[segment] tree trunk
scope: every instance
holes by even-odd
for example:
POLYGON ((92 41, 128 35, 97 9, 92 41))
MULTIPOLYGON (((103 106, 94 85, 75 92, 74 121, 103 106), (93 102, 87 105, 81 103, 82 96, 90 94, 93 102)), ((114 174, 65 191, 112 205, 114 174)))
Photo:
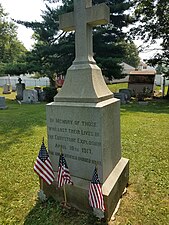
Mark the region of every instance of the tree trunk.
POLYGON ((166 98, 169 99, 169 84, 168 87, 166 98))

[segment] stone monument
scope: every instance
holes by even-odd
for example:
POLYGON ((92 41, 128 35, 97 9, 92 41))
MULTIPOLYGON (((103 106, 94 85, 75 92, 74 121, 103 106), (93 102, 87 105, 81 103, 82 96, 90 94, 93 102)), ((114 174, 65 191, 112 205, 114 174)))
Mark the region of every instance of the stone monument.
POLYGON ((9 84, 5 84, 3 87, 3 94, 10 94, 11 93, 10 89, 10 85, 9 84))
POLYGON ((25 103, 37 103, 38 101, 38 94, 36 90, 29 89, 25 89, 23 92, 23 98, 22 102, 25 103))
MULTIPOLYGON (((67 162, 74 185, 66 186, 67 196, 68 203, 81 210, 88 211, 92 211, 88 199, 89 183, 91 180, 95 166, 97 164, 99 177, 102 184, 102 189, 104 197, 106 211, 104 216, 109 220, 128 182, 129 172, 129 160, 121 157, 120 119, 120 101, 112 96, 112 94, 107 87, 105 83, 100 69, 93 58, 92 35, 92 27, 94 26, 108 23, 109 19, 109 8, 104 4, 92 6, 92 0, 74 0, 74 12, 68 13, 60 16, 60 28, 66 31, 75 30, 75 43, 76 56, 72 66, 68 69, 66 78, 63 87, 55 97, 54 102, 47 104, 47 120, 48 148, 50 157, 56 177, 57 176, 58 164, 61 146, 67 162)), ((44 191, 47 196, 52 196, 59 201, 63 201, 63 190, 57 188, 57 183, 55 182, 49 186, 45 184, 43 186, 44 191)))
POLYGON ((16 89, 17 93, 16 98, 18 100, 22 100, 23 98, 23 92, 25 89, 25 83, 22 83, 22 80, 19 76, 18 81, 19 83, 16 84, 16 89))
POLYGON ((114 97, 118 99, 120 99, 121 104, 126 104, 127 102, 127 94, 122 92, 116 92, 115 94, 114 92, 114 97))
POLYGON ((6 97, 0 96, 0 109, 7 109, 7 107, 5 103, 5 98, 6 97))

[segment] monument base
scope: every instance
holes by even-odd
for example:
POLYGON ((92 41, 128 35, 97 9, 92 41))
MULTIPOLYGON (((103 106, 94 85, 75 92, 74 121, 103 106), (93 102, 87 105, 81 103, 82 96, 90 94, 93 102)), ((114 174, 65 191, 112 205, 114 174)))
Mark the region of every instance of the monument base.
MULTIPOLYGON (((129 160, 124 158, 121 158, 118 163, 104 183, 103 182, 102 188, 106 210, 105 211, 105 219, 110 220, 110 219, 123 192, 128 183, 129 175, 129 160)), ((92 208, 90 207, 88 197, 89 189, 89 185, 90 181, 80 179, 76 177, 72 177, 73 181, 74 181, 74 185, 66 185, 66 191, 68 204, 82 211, 91 212, 92 212, 92 208)), ((63 188, 58 189, 57 187, 57 183, 55 182, 50 186, 45 183, 43 185, 43 190, 47 197, 53 197, 56 201, 63 202, 64 200, 64 195, 63 188)))
POLYGON ((109 90, 103 78, 103 76, 100 68, 95 64, 73 64, 67 71, 66 79, 62 88, 54 98, 55 103, 56 102, 74 102, 89 103, 96 103, 101 102, 108 99, 111 99, 113 96, 112 92, 109 90), (85 84, 87 85, 82 85, 85 84))

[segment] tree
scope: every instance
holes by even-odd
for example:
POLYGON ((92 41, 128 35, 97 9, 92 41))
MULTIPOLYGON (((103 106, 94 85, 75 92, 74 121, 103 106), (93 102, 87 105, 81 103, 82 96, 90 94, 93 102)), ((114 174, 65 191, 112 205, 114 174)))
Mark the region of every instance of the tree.
POLYGON ((139 20, 139 27, 136 28, 138 29, 132 29, 132 34, 136 35, 140 35, 144 42, 155 43, 157 38, 161 40, 161 53, 157 53, 152 59, 148 60, 148 63, 152 65, 161 65, 164 69, 165 67, 165 72, 164 72, 166 77, 169 77, 169 6, 168 1, 164 0, 138 0, 136 5, 135 14, 136 19, 139 20))
POLYGON ((1 4, 0 5, 0 75, 3 75, 8 72, 6 72, 6 68, 10 66, 8 64, 19 62, 23 62, 23 55, 25 54, 26 50, 26 49, 23 45, 17 38, 17 29, 16 25, 12 22, 9 22, 7 19, 7 14, 5 13, 3 8, 1 4))
MULTIPOLYGON (((34 30, 34 37, 36 41, 33 50, 29 53, 28 61, 36 65, 31 69, 40 73, 44 76, 46 75, 50 78, 51 84, 53 84, 53 80, 56 74, 58 75, 61 74, 65 75, 68 68, 71 65, 74 58, 75 51, 74 50, 75 43, 74 42, 74 32, 67 33, 59 31, 58 16, 63 13, 68 12, 73 10, 73 0, 62 0, 63 5, 56 9, 50 8, 47 4, 46 11, 43 12, 42 19, 43 19, 41 23, 37 22, 33 22, 17 21, 17 22, 26 26, 34 30)), ((125 13, 131 6, 130 1, 120 0, 118 1, 114 0, 106 1, 109 6, 111 11, 110 20, 110 24, 105 26, 100 26, 94 29, 94 57, 96 61, 102 69, 104 75, 111 77, 113 76, 117 78, 122 76, 121 72, 122 70, 120 63, 123 61, 127 60, 126 53, 129 55, 126 46, 130 46, 125 39, 126 37, 123 31, 123 27, 128 26, 132 21, 129 15, 125 13)), ((94 0, 92 4, 97 4, 105 1, 94 0)), ((135 48, 131 48, 137 56, 138 53, 135 48)), ((138 57, 132 60, 137 64, 138 62, 138 57)), ((133 46, 132 42, 131 46, 133 46)))
POLYGON ((123 61, 131 66, 135 67, 136 68, 137 68, 140 62, 140 59, 137 47, 136 46, 134 43, 135 42, 129 41, 131 42, 121 41, 123 42, 119 43, 119 45, 123 50, 124 48, 124 54, 123 61))
POLYGON ((138 27, 131 30, 131 31, 134 36, 137 35, 141 36, 141 39, 145 42, 150 44, 155 43, 156 43, 157 38, 161 40, 161 53, 156 54, 152 60, 149 61, 154 65, 161 63, 169 64, 169 47, 168 49, 169 43, 169 5, 167 1, 163 0, 138 0, 136 5, 135 12, 135 17, 138 22, 139 20, 139 25, 138 27))

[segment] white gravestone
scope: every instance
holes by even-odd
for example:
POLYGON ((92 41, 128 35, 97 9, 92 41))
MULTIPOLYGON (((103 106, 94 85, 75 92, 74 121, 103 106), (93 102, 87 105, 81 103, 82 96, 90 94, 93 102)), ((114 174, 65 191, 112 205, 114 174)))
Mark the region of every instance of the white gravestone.
POLYGON ((23 98, 22 102, 25 103, 37 103, 38 101, 38 95, 36 90, 30 90, 32 89, 28 90, 30 89, 26 89, 24 90, 23 91, 23 98))
MULTIPOLYGON (((97 5, 92 7, 92 0, 74 0, 74 12, 62 15, 60 19, 60 25, 62 29, 69 31, 75 28, 76 57, 71 67, 68 69, 66 79, 60 92, 55 97, 54 102, 47 105, 47 119, 48 147, 50 156, 54 170, 57 176, 59 155, 61 145, 69 168, 74 184, 66 187, 68 202, 73 206, 81 210, 90 211, 92 210, 89 204, 88 198, 89 184, 91 180, 95 166, 97 165, 103 192, 106 210, 105 217, 110 218, 121 196, 123 191, 127 184, 129 175, 129 160, 121 157, 120 119, 120 101, 112 96, 104 81, 100 68, 96 64, 93 58, 92 39, 92 27, 96 25, 105 24, 108 22, 109 12, 109 8, 104 4, 97 5)), ((63 190, 56 188, 56 183, 50 186, 44 185, 44 190, 47 196, 51 195, 59 201, 63 201, 63 190)))

